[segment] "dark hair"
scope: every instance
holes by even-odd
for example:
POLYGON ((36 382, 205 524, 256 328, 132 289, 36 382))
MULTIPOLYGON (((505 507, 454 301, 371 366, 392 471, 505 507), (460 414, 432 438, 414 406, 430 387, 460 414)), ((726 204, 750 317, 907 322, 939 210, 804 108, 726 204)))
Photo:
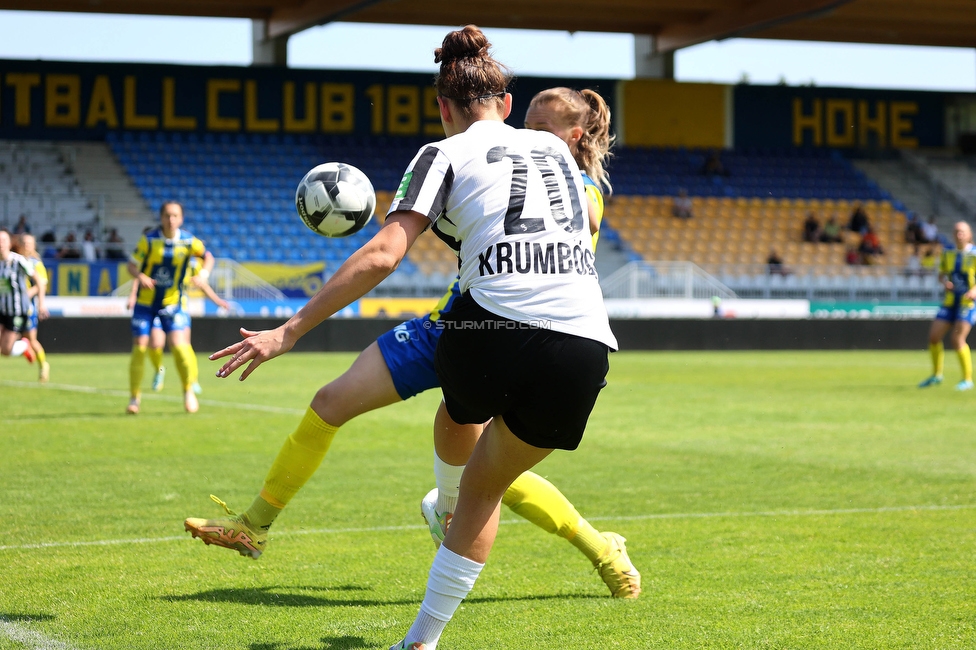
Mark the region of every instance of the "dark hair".
POLYGON ((503 100, 507 88, 513 76, 509 69, 492 58, 490 51, 491 45, 481 30, 476 25, 467 25, 462 29, 451 32, 444 39, 441 47, 434 50, 434 62, 440 64, 440 71, 435 77, 435 86, 440 97, 453 101, 458 109, 465 114, 470 114, 474 103, 484 105, 491 101, 499 102, 503 100))
POLYGON ((166 200, 161 203, 159 210, 159 216, 163 216, 162 215, 167 205, 176 205, 180 207, 182 213, 185 213, 185 209, 182 203, 178 201, 174 200, 166 200))
POLYGON ((530 103, 530 108, 546 106, 551 108, 556 119, 565 127, 581 127, 583 131, 581 138, 577 144, 576 161, 581 169, 587 173, 597 184, 606 188, 608 192, 612 191, 605 167, 614 139, 609 129, 611 117, 609 107, 599 93, 589 89, 579 91, 564 87, 557 87, 541 91, 534 96, 530 103))

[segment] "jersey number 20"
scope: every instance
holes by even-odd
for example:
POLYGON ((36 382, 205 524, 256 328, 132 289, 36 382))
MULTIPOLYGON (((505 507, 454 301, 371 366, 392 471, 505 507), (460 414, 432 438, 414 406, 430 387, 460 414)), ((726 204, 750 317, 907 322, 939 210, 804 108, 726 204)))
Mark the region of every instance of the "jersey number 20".
MULTIPOLYGON (((583 230, 584 218, 579 198, 575 190, 575 181, 574 174, 563 156, 555 148, 532 149, 530 162, 541 174, 548 193, 551 214, 556 224, 571 234, 583 230), (571 206, 571 215, 567 216, 562 192, 558 184, 557 173, 551 166, 552 159, 556 161, 569 189, 569 195, 571 206)), ((508 210, 505 219, 505 235, 515 235, 545 231, 544 217, 522 217, 527 186, 528 165, 523 156, 503 146, 496 146, 487 153, 487 163, 495 163, 507 158, 511 160, 513 168, 508 210)))

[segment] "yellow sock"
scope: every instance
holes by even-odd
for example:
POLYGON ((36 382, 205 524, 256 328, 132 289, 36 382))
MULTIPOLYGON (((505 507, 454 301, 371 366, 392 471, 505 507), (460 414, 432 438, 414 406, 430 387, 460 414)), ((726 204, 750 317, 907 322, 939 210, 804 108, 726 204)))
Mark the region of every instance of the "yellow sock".
POLYGON ((191 365, 195 361, 191 358, 196 356, 190 344, 185 343, 175 346, 173 346, 171 350, 175 364, 182 381, 184 391, 190 390, 192 383, 189 378, 191 365))
POLYGON ((944 345, 940 340, 940 342, 928 345, 933 365, 933 375, 940 377, 943 375, 944 365, 944 345))
POLYGON ((967 381, 972 381, 972 360, 970 347, 965 342, 957 349, 957 353, 963 373, 963 379, 967 381))
POLYGON ((35 355, 39 364, 43 365, 46 361, 46 353, 43 347, 35 351, 35 355))
POLYGON ((130 393, 133 398, 139 398, 141 394, 141 385, 144 369, 144 361, 147 349, 146 346, 141 346, 137 344, 133 344, 130 361, 130 393))
POLYGON ((566 539, 584 554, 591 562, 595 562, 606 548, 607 540, 583 518, 572 504, 555 486, 545 479, 532 472, 525 472, 516 479, 503 496, 502 502, 514 512, 547 531, 558 535, 566 539))
POLYGON ((148 357, 155 373, 157 371, 162 367, 163 352, 163 348, 156 348, 150 346, 147 351, 148 357))
POLYGON ((195 353, 191 353, 188 358, 188 381, 191 386, 199 382, 199 375, 198 360, 195 353))
POLYGON ((278 454, 265 480, 261 493, 246 513, 250 522, 257 526, 266 527, 317 470, 326 454, 338 428, 323 421, 310 406, 297 428, 287 439, 278 454))

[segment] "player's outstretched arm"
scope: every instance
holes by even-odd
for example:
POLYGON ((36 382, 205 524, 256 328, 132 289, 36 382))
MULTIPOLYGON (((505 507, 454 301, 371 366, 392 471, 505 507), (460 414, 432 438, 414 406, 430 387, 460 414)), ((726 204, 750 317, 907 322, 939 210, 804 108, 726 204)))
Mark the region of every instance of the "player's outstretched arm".
POLYGON ((245 364, 249 364, 239 379, 243 381, 262 363, 287 352, 302 336, 338 311, 367 293, 394 271, 413 243, 431 223, 426 216, 411 212, 399 212, 389 215, 385 224, 373 238, 348 258, 322 288, 288 321, 276 329, 259 332, 240 331, 244 339, 211 355, 210 360, 231 357, 217 372, 218 377, 226 378, 245 364))

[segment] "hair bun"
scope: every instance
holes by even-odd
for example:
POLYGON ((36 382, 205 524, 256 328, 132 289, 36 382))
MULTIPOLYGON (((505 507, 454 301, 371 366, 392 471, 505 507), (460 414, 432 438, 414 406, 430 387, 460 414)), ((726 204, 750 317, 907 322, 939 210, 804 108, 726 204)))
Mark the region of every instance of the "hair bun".
POLYGON ((463 29, 450 32, 444 39, 440 48, 435 49, 435 63, 448 63, 461 59, 488 58, 491 45, 482 31, 476 25, 467 25, 463 29))

